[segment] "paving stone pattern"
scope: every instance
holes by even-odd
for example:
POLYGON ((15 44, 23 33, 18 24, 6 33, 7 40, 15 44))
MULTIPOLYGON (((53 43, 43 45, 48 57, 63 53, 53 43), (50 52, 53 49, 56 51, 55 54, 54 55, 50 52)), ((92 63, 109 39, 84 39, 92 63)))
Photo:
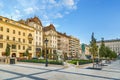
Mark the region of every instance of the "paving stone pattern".
POLYGON ((109 66, 103 66, 102 70, 98 70, 88 69, 86 68, 91 66, 89 65, 85 65, 87 66, 81 67, 70 66, 67 68, 65 68, 61 66, 57 67, 58 66, 51 66, 45 67, 44 65, 34 64, 29 64, 21 63, 9 65, 5 64, 0 64, 0 80, 120 80, 120 60, 117 60, 117 61, 110 63, 112 64, 106 64, 109 66))

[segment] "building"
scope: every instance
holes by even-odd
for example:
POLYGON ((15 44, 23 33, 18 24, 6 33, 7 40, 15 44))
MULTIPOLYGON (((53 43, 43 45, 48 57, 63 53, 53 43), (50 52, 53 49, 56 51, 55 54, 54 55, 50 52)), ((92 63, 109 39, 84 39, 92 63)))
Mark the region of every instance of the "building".
POLYGON ((65 34, 67 33, 63 33, 57 32, 57 37, 58 41, 57 42, 58 50, 62 52, 64 58, 67 57, 69 57, 69 37, 65 34))
POLYGON ((26 51, 27 50, 29 50, 29 58, 36 57, 41 57, 39 56, 45 57, 46 53, 49 53, 49 58, 52 59, 57 55, 61 56, 61 53, 64 57, 71 58, 76 58, 80 52, 80 43, 79 39, 76 38, 72 36, 68 36, 67 34, 63 33, 57 32, 53 24, 48 25, 50 26, 43 27, 43 26, 39 18, 35 16, 36 17, 30 18, 26 19, 28 20, 23 20, 15 21, 11 19, 9 19, 5 17, 0 16, 0 57, 1 57, 5 56, 6 45, 9 44, 10 46, 10 57, 18 57, 23 58, 26 51), (47 45, 47 49, 46 51, 46 46, 44 42, 46 40, 44 39, 48 39, 49 40, 47 45))
POLYGON ((70 54, 72 58, 77 58, 79 56, 80 52, 80 43, 79 39, 76 38, 72 36, 69 36, 69 54, 70 54))
MULTIPOLYGON (((114 51, 118 54, 120 54, 120 39, 114 39, 110 40, 104 40, 104 42, 105 46, 109 47, 112 51, 114 51)), ((97 41, 97 44, 100 49, 101 41, 97 41)))
POLYGON ((85 46, 85 50, 84 54, 87 55, 91 55, 89 48, 90 50, 90 46, 86 44, 84 44, 85 46))
POLYGON ((4 57, 5 55, 6 45, 9 44, 10 46, 10 57, 18 57, 23 58, 24 56, 23 57, 24 52, 28 49, 30 54, 29 53, 29 58, 32 58, 34 54, 34 45, 35 47, 34 42, 34 37, 33 39, 34 33, 34 28, 33 28, 29 26, 18 22, 11 19, 9 19, 5 17, 0 16, 0 57, 4 57))
POLYGON ((39 18, 35 16, 34 18, 29 18, 26 20, 26 24, 34 28, 35 29, 35 33, 34 40, 35 40, 34 45, 36 45, 35 48, 35 52, 33 52, 37 54, 33 55, 38 57, 42 56, 43 40, 43 29, 42 31, 43 27, 42 24, 39 18))
MULTIPOLYGON (((50 57, 48 58, 53 58, 53 55, 56 54, 57 50, 57 32, 53 24, 48 25, 50 26, 44 27, 43 26, 44 36, 44 41, 46 38, 50 41, 48 41, 47 50, 48 48, 47 52, 49 53, 50 57)), ((44 49, 44 56, 45 54, 46 44, 45 46, 45 43, 43 47, 44 49)))

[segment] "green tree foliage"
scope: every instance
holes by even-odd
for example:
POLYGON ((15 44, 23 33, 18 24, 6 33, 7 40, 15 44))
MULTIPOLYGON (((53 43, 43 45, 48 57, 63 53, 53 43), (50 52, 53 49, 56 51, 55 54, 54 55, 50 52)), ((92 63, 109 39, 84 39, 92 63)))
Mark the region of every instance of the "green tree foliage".
POLYGON ((117 57, 117 53, 116 52, 111 50, 110 48, 105 46, 104 41, 104 39, 102 37, 101 45, 99 49, 99 54, 101 58, 110 59, 118 58, 117 57))
POLYGON ((10 45, 8 44, 7 43, 5 55, 8 57, 9 55, 10 57, 10 45))
POLYGON ((96 58, 98 50, 98 47, 96 43, 96 39, 94 37, 94 33, 92 33, 90 44, 90 51, 92 55, 93 61, 93 63, 95 58, 96 58))
POLYGON ((24 56, 29 56, 29 50, 27 48, 25 52, 24 51, 24 56))
POLYGON ((114 50, 112 53, 112 58, 117 58, 117 54, 114 50))
POLYGON ((105 47, 106 54, 104 54, 104 56, 107 60, 107 58, 112 58, 113 51, 108 47, 105 47))
POLYGON ((102 38, 101 43, 99 50, 99 54, 100 58, 102 58, 106 56, 107 55, 106 48, 104 42, 104 38, 102 38))

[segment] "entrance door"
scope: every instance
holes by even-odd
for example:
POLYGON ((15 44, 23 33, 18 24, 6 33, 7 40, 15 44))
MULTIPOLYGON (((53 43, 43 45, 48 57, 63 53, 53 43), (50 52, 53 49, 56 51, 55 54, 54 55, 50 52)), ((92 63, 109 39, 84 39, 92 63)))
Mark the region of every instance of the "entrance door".
POLYGON ((12 53, 12 57, 16 57, 16 53, 12 53))

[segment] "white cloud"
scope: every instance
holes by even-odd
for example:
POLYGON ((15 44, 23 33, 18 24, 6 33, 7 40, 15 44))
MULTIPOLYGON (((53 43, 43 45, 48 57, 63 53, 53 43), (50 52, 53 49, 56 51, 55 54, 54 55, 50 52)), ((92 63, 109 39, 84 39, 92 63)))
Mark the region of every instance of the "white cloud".
POLYGON ((75 1, 76 0, 62 0, 62 2, 63 6, 67 7, 69 9, 76 9, 77 7, 75 1))
POLYGON ((34 9, 31 7, 24 9, 25 13, 30 14, 34 12, 34 9))
POLYGON ((54 18, 62 18, 64 16, 60 13, 56 13, 54 16, 54 18))
POLYGON ((27 14, 31 14, 34 13, 38 10, 40 9, 37 7, 29 7, 25 9, 24 8, 24 12, 27 14))
POLYGON ((56 4, 56 1, 54 0, 50 0, 48 1, 52 4, 56 4))
POLYGON ((66 11, 65 14, 69 14, 71 12, 66 11))
MULTIPOLYGON (((14 5, 10 5, 6 6, 10 9, 7 11, 9 11, 8 13, 4 12, 1 11, 0 14, 2 14, 10 17, 13 16, 13 19, 17 20, 22 18, 24 19, 28 17, 33 17, 33 15, 39 16, 40 17, 42 22, 43 22, 43 25, 45 25, 49 23, 49 24, 52 23, 52 20, 60 18, 62 18, 66 15, 67 15, 71 12, 73 11, 71 10, 76 10, 77 8, 77 1, 79 0, 16 0, 17 3, 14 5)), ((5 3, 3 5, 0 1, 0 9, 2 8, 5 3)))
POLYGON ((16 9, 15 12, 16 14, 20 14, 20 11, 16 9))
POLYGON ((53 24, 55 28, 59 28, 60 26, 61 25, 55 23, 53 24))

